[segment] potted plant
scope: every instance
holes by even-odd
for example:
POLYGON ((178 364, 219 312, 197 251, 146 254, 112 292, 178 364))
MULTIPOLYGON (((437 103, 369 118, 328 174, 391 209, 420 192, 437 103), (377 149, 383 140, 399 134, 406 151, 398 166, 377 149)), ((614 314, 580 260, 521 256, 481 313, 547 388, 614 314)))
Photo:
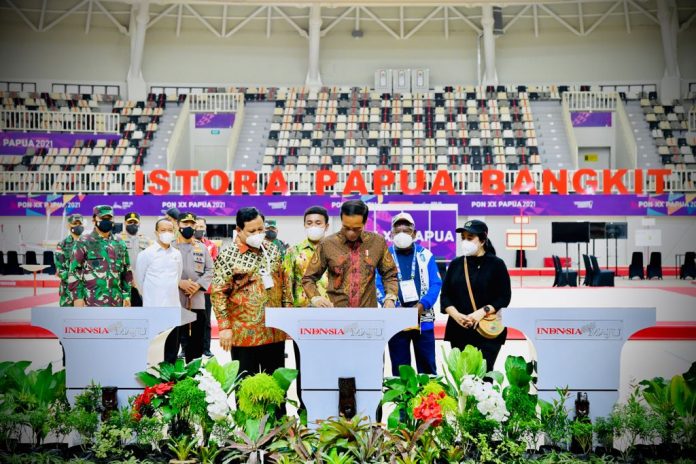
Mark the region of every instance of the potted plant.
POLYGON ((190 456, 192 455, 197 442, 195 437, 181 436, 177 438, 171 438, 167 446, 174 454, 176 457, 169 460, 169 464, 196 464, 198 461, 190 456))

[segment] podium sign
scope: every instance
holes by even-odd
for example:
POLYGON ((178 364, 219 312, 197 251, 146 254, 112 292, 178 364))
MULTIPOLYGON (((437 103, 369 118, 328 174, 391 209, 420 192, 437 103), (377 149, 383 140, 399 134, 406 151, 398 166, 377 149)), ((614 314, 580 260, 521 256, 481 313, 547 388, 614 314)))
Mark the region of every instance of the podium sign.
POLYGON ((568 387, 571 395, 565 406, 572 409, 577 391, 587 392, 590 403, 590 415, 593 420, 599 416, 607 416, 618 399, 620 382, 621 352, 625 343, 632 334, 642 329, 654 326, 656 321, 656 308, 508 308, 502 313, 505 324, 523 332, 536 349, 538 364, 538 379, 537 386, 540 398, 549 401, 557 397, 556 388, 568 387))
POLYGON ((418 326, 417 308, 382 309, 378 308, 325 308, 319 309, 299 308, 267 308, 266 313, 266 326, 277 328, 286 332, 298 345, 301 357, 302 398, 307 410, 308 422, 312 423, 318 420, 338 415, 338 378, 343 377, 354 377, 356 384, 356 403, 358 416, 367 416, 374 421, 377 408, 382 396, 382 387, 384 375, 384 354, 385 346, 391 337, 403 329, 418 326))
POLYGON ((61 343, 65 352, 66 386, 68 390, 68 398, 71 400, 91 383, 98 383, 102 386, 118 386, 118 395, 119 407, 125 406, 129 397, 143 389, 134 374, 146 369, 148 352, 151 342, 159 334, 176 326, 195 321, 195 314, 179 307, 136 308, 108 307, 71 308, 65 307, 39 307, 31 309, 31 321, 32 325, 44 328, 55 334, 61 343))

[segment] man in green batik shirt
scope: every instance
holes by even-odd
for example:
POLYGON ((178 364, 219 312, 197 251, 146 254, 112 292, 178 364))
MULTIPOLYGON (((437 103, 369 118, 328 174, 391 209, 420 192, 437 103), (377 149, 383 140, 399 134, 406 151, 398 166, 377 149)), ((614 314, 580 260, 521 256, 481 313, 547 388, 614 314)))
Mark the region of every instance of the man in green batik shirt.
POLYGON ((71 214, 67 219, 67 225, 69 230, 69 234, 57 244, 56 251, 54 254, 54 258, 56 269, 56 276, 60 279, 59 292, 59 305, 62 307, 70 307, 74 305, 68 289, 68 274, 70 262, 72 258, 74 246, 79 239, 84 229, 83 225, 83 217, 79 214, 71 214))
MULTIPOLYGON (((312 206, 304 212, 304 221, 305 233, 307 238, 298 244, 291 247, 286 251, 283 264, 285 272, 286 281, 285 285, 292 293, 294 307, 310 307, 310 302, 305 293, 302 284, 302 279, 310 261, 315 252, 316 247, 323 238, 328 228, 328 213, 325 208, 318 206, 312 206)), ((321 296, 327 297, 328 277, 326 272, 317 283, 317 287, 321 296)))
POLYGON ((73 299, 75 307, 96 307, 100 306, 111 307, 130 306, 132 274, 127 250, 124 242, 116 238, 112 233, 114 226, 112 207, 107 205, 95 206, 93 213, 94 230, 89 234, 76 243, 70 265, 68 277, 68 288, 73 299))

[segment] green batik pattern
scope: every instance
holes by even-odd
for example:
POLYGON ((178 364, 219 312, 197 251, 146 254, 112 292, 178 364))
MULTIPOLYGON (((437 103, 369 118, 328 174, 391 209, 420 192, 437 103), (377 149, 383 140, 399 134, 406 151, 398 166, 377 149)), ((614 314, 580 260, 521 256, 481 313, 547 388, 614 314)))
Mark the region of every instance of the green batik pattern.
MULTIPOLYGON (((292 294, 293 302, 293 307, 306 307, 310 306, 310 302, 305 293, 302 284, 302 279, 311 259, 315 252, 315 248, 307 238, 302 242, 289 248, 286 252, 283 263, 285 274, 287 280, 285 284, 290 290, 292 294)), ((328 278, 328 274, 325 272, 321 279, 317 283, 317 288, 321 296, 327 297, 328 278)))
POLYGON ((109 307, 122 306, 124 299, 129 299, 131 290, 132 274, 126 246, 124 242, 112 236, 104 239, 95 231, 88 236, 76 243, 70 267, 68 278, 68 287, 73 299, 85 299, 85 306, 105 306, 109 307))

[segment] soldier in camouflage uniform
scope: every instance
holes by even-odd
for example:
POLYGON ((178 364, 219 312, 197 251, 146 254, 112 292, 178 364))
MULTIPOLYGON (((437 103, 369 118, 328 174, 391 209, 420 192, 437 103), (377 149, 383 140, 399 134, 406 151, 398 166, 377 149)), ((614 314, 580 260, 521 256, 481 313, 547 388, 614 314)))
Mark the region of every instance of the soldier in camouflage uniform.
POLYGON ((68 287, 76 308, 86 306, 93 307, 100 306, 111 307, 130 306, 131 283, 133 279, 128 254, 124 242, 116 238, 112 233, 114 225, 112 207, 107 205, 102 205, 94 207, 93 214, 94 230, 89 234, 76 243, 70 265, 68 277, 68 287))
POLYGON ((267 239, 269 240, 279 248, 281 252, 281 260, 284 259, 285 254, 288 248, 288 245, 277 238, 278 234, 277 221, 273 219, 266 219, 265 222, 265 234, 267 239))
MULTIPOLYGON (((151 245, 151 241, 143 234, 139 233, 140 215, 136 212, 129 212, 124 216, 125 224, 125 230, 120 235, 121 240, 125 243, 128 253, 133 276, 136 272, 137 255, 151 245)), ((137 287, 137 283, 134 279, 131 291, 131 307, 142 307, 142 297, 140 291, 137 287)))
POLYGON ((68 289, 68 273, 75 243, 78 241, 84 229, 83 225, 83 217, 79 214, 73 214, 67 217, 67 224, 70 234, 57 244, 56 251, 54 254, 54 259, 56 267, 56 276, 60 279, 59 292, 60 301, 59 304, 62 307, 70 307, 74 305, 68 289))

